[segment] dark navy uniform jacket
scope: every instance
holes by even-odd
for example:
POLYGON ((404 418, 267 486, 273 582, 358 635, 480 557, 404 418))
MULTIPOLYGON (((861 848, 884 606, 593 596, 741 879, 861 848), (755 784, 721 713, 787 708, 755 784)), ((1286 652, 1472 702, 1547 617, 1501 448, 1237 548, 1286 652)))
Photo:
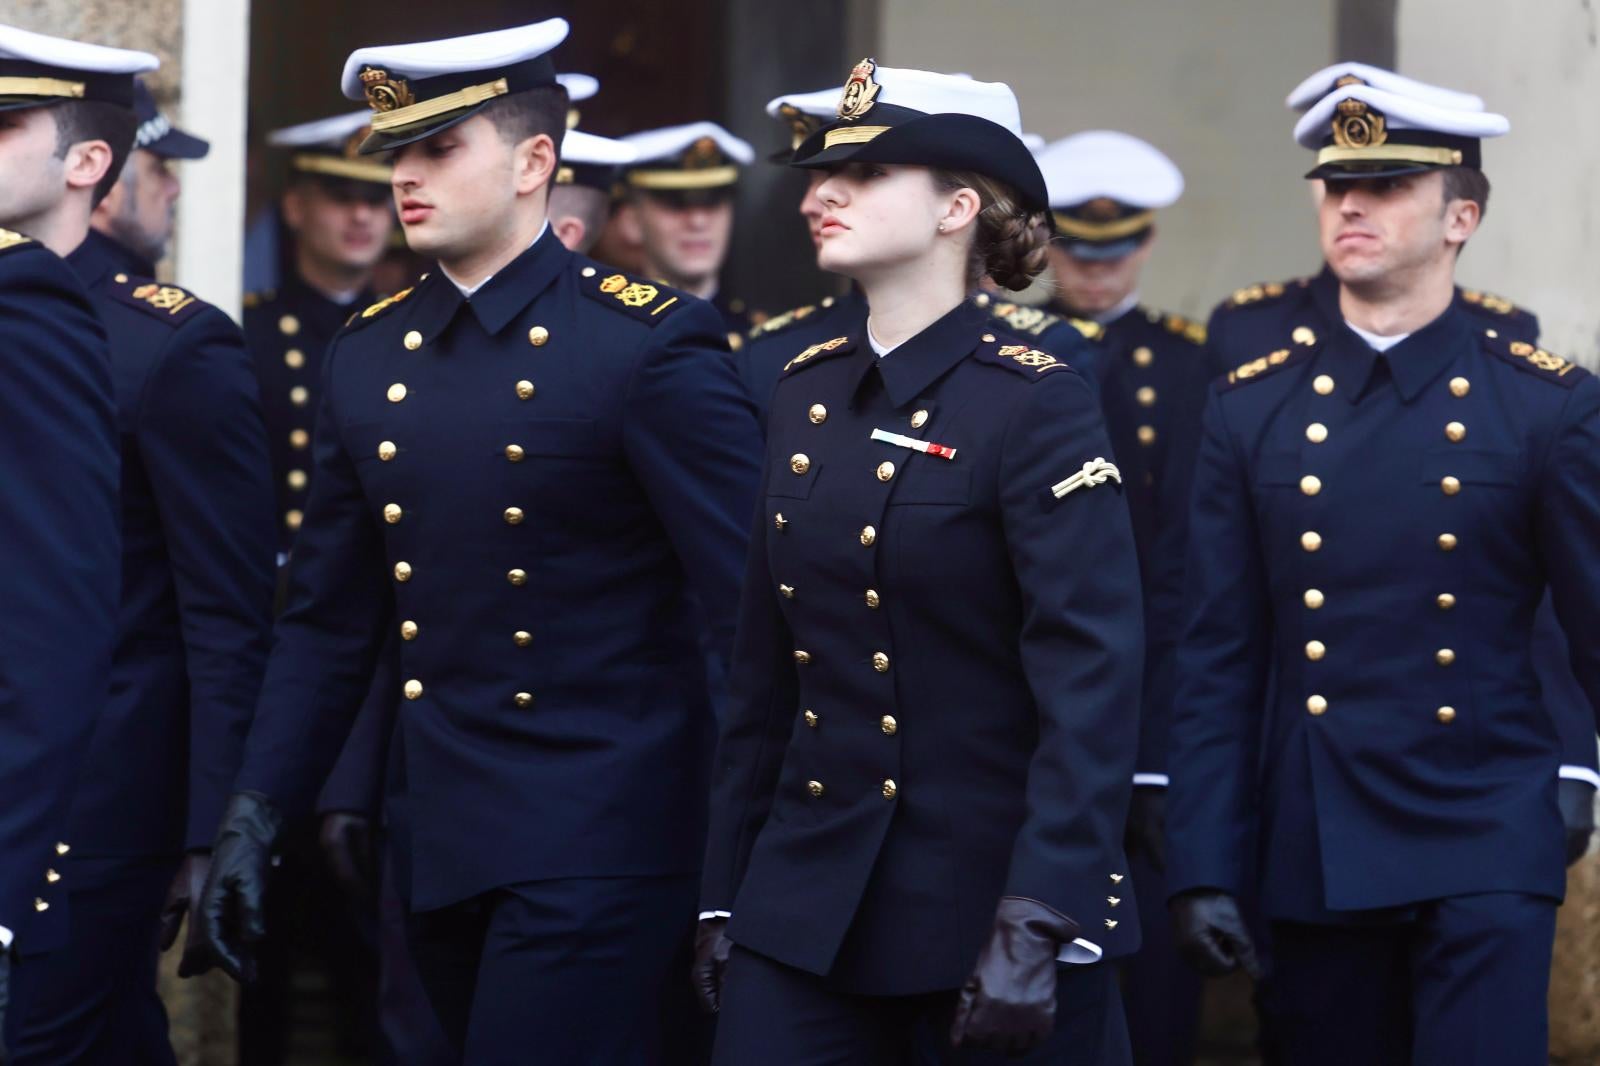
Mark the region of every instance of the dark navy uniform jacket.
MULTIPOLYGON (((1342 323, 1338 280, 1326 266, 1316 275, 1284 282, 1265 283, 1243 287, 1213 311, 1210 321, 1208 347, 1212 362, 1225 367, 1239 365, 1275 348, 1296 329, 1306 329, 1314 336, 1342 323)), ((1564 752, 1561 776, 1587 780, 1600 787, 1591 710, 1569 664, 1566 639, 1556 620, 1548 596, 1534 618, 1534 666, 1546 702, 1562 732, 1564 752)), ((1540 333, 1537 315, 1500 297, 1479 291, 1457 288, 1455 306, 1485 330, 1491 330, 1501 338, 1536 344, 1540 333)), ((1198 437, 1198 417, 1192 434, 1198 437)))
MULTIPOLYGON (((1581 369, 1528 343, 1493 335, 1480 319, 1455 307, 1381 356, 1346 326, 1289 334, 1218 383, 1208 405, 1195 475, 1187 582, 1194 611, 1180 652, 1168 824, 1171 891, 1208 887, 1241 893, 1258 788, 1263 832, 1263 901, 1268 917, 1314 921, 1460 894, 1511 890, 1559 899, 1564 891, 1563 832, 1555 794, 1562 739, 1543 700, 1529 654, 1535 611, 1548 585, 1567 631, 1594 634, 1600 622, 1600 382, 1581 369)), ((1600 706, 1600 643, 1573 641, 1572 666, 1593 707, 1600 706)))
POLYGON ((958 987, 971 970, 1003 893, 1039 899, 1079 924, 1078 958, 1126 955, 1138 944, 1138 923, 1121 846, 1134 755, 1142 635, 1137 570, 1125 503, 1115 481, 1056 496, 1051 489, 1109 451, 1094 394, 1079 374, 1018 338, 998 333, 986 312, 965 303, 879 360, 865 339, 864 313, 843 334, 795 351, 772 399, 762 499, 746 574, 728 714, 718 750, 702 899, 705 911, 732 911, 729 936, 745 947, 858 993, 909 994, 958 987), (955 448, 950 459, 871 438, 875 429, 955 448))
POLYGON ((90 293, 110 339, 121 449, 122 589, 109 699, 97 724, 72 812, 71 837, 77 855, 171 855, 210 844, 232 785, 257 697, 267 652, 274 571, 269 460, 253 371, 239 329, 224 313, 182 289, 120 270, 126 253, 109 238, 93 231, 68 260, 90 293))
POLYGON ((303 282, 292 270, 280 289, 246 296, 243 318, 244 332, 258 378, 262 409, 268 433, 277 506, 274 518, 279 555, 287 556, 303 518, 309 491, 313 421, 318 407, 324 355, 333 337, 353 313, 370 305, 372 294, 363 292, 352 304, 337 303, 303 282))
POLYGON ((0 449, 0 555, 10 566, 4 595, 0 597, 0 921, 21 953, 48 951, 66 941, 66 885, 55 868, 69 849, 69 804, 96 720, 105 706, 116 627, 121 539, 117 498, 119 459, 112 379, 105 332, 73 270, 43 246, 9 231, 0 231, 0 449))
POLYGON ((740 571, 759 470, 760 436, 709 305, 573 255, 548 232, 467 299, 441 271, 362 313, 329 348, 313 447, 312 493, 294 557, 289 608, 282 617, 238 788, 262 791, 293 812, 311 804, 367 691, 385 634, 400 634, 401 724, 407 834, 396 846, 411 860, 411 904, 425 911, 505 885, 535 879, 693 873, 702 853, 712 714, 689 592, 703 609, 719 655, 731 647, 740 571))

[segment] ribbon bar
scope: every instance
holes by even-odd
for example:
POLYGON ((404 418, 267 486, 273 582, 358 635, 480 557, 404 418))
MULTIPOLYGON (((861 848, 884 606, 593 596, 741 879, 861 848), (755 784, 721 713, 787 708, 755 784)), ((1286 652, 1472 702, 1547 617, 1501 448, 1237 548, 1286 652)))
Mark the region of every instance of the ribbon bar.
POLYGON ((957 448, 917 439, 875 428, 871 434, 871 439, 892 444, 948 460, 955 459, 957 448))
POLYGON ((1119 485, 1123 482, 1117 466, 1097 456, 1094 460, 1085 462, 1080 470, 1051 488, 1052 495, 1059 500, 1079 488, 1100 485, 1114 479, 1119 485))

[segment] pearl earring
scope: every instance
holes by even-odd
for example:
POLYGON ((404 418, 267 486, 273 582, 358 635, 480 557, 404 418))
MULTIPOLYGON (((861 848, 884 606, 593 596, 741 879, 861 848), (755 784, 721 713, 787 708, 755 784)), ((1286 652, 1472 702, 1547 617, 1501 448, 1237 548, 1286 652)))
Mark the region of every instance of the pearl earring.
POLYGON ((938 232, 945 232, 946 229, 946 225, 944 221, 940 221, 937 226, 938 232))

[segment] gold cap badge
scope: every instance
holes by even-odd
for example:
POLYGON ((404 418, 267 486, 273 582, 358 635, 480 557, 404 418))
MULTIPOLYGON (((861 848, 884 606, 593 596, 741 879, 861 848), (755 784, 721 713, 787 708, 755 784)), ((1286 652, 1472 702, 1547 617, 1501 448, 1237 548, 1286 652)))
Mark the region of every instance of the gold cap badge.
POLYGON ((870 110, 881 87, 874 79, 876 65, 874 59, 866 58, 856 64, 845 83, 842 96, 837 109, 837 117, 842 120, 860 118, 870 110))
POLYGON ((391 78, 384 69, 368 68, 361 72, 360 77, 369 106, 376 112, 384 113, 410 106, 415 102, 414 95, 405 79, 391 78))
POLYGON ((1382 114, 1371 111, 1366 103, 1358 99, 1347 99, 1338 103, 1337 112, 1333 120, 1333 136, 1337 147, 1361 149, 1383 145, 1387 140, 1386 120, 1382 114))

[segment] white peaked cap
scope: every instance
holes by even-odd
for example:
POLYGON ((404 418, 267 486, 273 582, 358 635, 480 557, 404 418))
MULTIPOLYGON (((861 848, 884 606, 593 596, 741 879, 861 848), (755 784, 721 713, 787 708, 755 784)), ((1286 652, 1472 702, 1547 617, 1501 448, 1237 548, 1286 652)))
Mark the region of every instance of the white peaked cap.
POLYGON ((266 138, 266 144, 276 147, 309 147, 341 144, 356 133, 367 128, 371 122, 372 114, 371 110, 363 110, 311 121, 273 131, 266 138))
POLYGON ((619 140, 598 136, 574 129, 566 132, 561 149, 562 162, 616 166, 632 164, 638 159, 638 153, 634 147, 619 140))
POLYGON ((967 114, 996 123, 1021 139, 1022 129, 1018 101, 1010 87, 1004 83, 979 81, 966 74, 947 74, 914 69, 878 66, 874 72, 874 78, 881 88, 875 102, 933 114, 967 114))
POLYGON ((1164 208, 1179 200, 1185 186, 1182 172, 1164 153, 1139 138, 1118 131, 1094 130, 1081 132, 1047 145, 1035 155, 1046 180, 1050 205, 1054 208, 1069 207, 1101 197, 1146 210, 1164 208))
POLYGON ((1484 110, 1485 102, 1476 95, 1449 89, 1416 80, 1382 68, 1363 63, 1347 61, 1326 67, 1307 77, 1286 97, 1286 105, 1293 110, 1304 112, 1324 97, 1343 87, 1336 84, 1343 78, 1359 79, 1358 83, 1423 102, 1458 110, 1484 110))
POLYGON ((570 102, 577 102, 591 98, 596 95, 599 89, 599 80, 590 75, 578 73, 563 73, 557 75, 557 80, 567 91, 570 102))
POLYGON ((1338 105, 1345 100, 1360 100, 1383 115, 1390 130, 1419 130, 1477 139, 1497 137, 1510 132, 1510 122, 1505 116, 1486 111, 1446 107, 1368 86, 1350 85, 1322 98, 1297 122, 1294 133, 1297 143, 1306 148, 1319 148, 1328 137, 1338 105))
POLYGON ((563 18, 550 18, 534 24, 432 41, 363 47, 351 53, 345 62, 340 87, 349 99, 364 99, 366 90, 359 76, 365 66, 380 68, 410 79, 419 79, 503 67, 537 58, 549 52, 565 40, 569 32, 569 24, 563 18))
POLYGON ((741 164, 749 164, 755 159, 755 152, 751 145, 713 122, 700 121, 681 125, 643 131, 624 136, 621 140, 637 152, 636 163, 642 165, 673 158, 702 138, 711 138, 724 155, 741 164))
POLYGON ((17 60, 92 74, 129 75, 147 73, 158 69, 160 60, 148 52, 110 47, 41 34, 6 25, 0 25, 0 59, 17 60))
POLYGON ((804 114, 829 120, 835 116, 841 93, 839 88, 835 87, 810 92, 781 95, 770 100, 766 106, 766 113, 773 118, 779 118, 781 108, 786 104, 804 114))

